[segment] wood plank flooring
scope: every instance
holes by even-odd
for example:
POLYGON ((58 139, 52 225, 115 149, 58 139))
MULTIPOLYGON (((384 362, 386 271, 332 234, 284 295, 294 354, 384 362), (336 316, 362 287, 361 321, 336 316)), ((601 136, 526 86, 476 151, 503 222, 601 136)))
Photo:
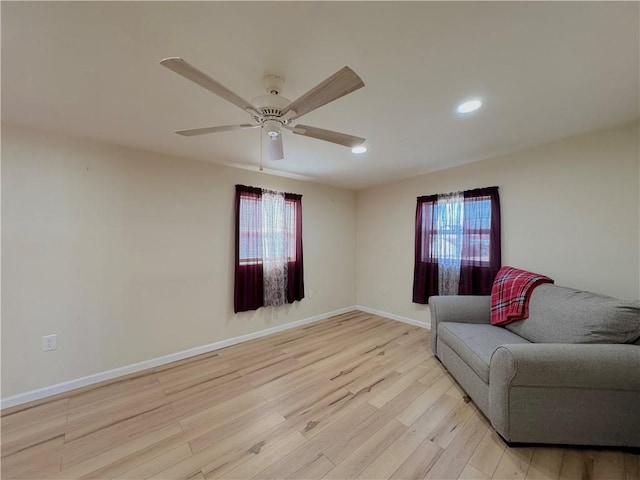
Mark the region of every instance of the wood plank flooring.
POLYGON ((530 447, 508 448, 431 353, 428 330, 356 311, 116 380, 1 412, 2 478, 199 479, 347 479, 640 479, 640 455, 614 450, 530 447))

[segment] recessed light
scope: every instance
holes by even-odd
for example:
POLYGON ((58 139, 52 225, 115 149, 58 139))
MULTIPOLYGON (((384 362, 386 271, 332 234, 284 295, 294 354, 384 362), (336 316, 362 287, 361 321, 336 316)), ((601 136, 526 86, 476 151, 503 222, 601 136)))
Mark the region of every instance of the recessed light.
POLYGON ((352 153, 357 154, 361 154, 366 152, 367 150, 366 146, 362 145, 360 145, 352 148, 352 153))
POLYGON ((473 100, 467 101, 461 104, 457 107, 457 112, 462 114, 469 113, 475 111, 481 107, 482 103, 480 100, 474 99, 476 100, 473 100))

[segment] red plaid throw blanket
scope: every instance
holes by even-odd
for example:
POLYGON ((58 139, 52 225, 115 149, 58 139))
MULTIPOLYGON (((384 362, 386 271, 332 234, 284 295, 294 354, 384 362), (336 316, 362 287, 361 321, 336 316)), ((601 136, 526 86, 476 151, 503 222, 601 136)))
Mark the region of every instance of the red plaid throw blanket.
POLYGON ((512 322, 528 318, 528 307, 531 294, 535 287, 544 283, 553 283, 552 279, 545 276, 511 267, 505 266, 500 269, 492 286, 491 299, 491 324, 498 326, 506 325, 512 322))

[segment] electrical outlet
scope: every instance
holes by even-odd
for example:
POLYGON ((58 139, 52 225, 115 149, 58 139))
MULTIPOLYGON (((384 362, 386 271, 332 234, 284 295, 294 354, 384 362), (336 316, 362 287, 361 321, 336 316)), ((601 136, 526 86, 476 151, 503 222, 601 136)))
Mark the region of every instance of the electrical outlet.
POLYGON ((57 337, 56 333, 51 335, 47 335, 42 337, 42 351, 48 351, 57 349, 57 337))
POLYGON ((380 292, 382 295, 386 295, 388 293, 387 288, 388 287, 383 286, 380 288, 380 292))

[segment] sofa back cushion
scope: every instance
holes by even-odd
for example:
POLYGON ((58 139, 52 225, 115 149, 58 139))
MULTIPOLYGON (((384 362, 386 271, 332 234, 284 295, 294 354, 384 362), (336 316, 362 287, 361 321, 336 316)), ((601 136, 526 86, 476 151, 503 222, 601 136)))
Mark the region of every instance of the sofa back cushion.
POLYGON ((531 342, 540 343, 632 343, 638 341, 640 334, 640 302, 628 302, 602 295, 549 284, 544 284, 535 288, 530 298, 529 311, 529 318, 509 324, 506 328, 531 342))

